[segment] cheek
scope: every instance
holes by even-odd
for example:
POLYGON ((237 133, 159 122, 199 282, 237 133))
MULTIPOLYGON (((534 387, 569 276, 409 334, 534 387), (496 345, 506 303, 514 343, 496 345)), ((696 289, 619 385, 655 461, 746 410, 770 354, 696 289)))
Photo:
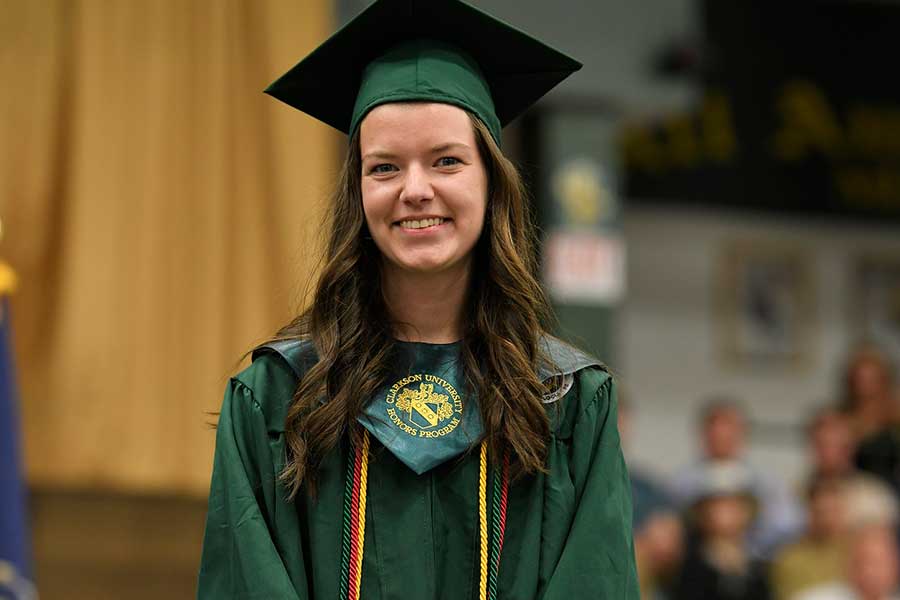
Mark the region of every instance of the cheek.
POLYGON ((390 204, 387 195, 376 186, 363 184, 361 190, 363 210, 367 224, 371 230, 383 225, 390 209, 390 204))
POLYGON ((488 205, 487 193, 488 193, 486 189, 484 189, 480 198, 479 213, 479 217, 483 230, 483 227, 487 217, 487 203, 488 205))
POLYGON ((473 179, 469 184, 469 189, 474 191, 469 194, 468 209, 473 228, 479 235, 483 229, 487 213, 487 197, 488 193, 486 183, 483 177, 478 177, 473 179))
POLYGON ((483 204, 473 202, 468 215, 468 227, 469 231, 472 236, 479 237, 484 228, 485 213, 483 204))

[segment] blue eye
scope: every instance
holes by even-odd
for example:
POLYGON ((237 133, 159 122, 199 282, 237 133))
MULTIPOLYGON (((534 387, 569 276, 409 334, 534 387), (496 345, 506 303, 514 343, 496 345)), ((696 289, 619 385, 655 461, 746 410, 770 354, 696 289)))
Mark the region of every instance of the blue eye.
POLYGON ((377 165, 371 169, 371 173, 382 173, 380 174, 388 173, 396 169, 394 165, 387 163, 377 165))
POLYGON ((456 165, 461 163, 461 161, 454 157, 449 156, 440 158, 437 162, 437 166, 447 167, 456 165))

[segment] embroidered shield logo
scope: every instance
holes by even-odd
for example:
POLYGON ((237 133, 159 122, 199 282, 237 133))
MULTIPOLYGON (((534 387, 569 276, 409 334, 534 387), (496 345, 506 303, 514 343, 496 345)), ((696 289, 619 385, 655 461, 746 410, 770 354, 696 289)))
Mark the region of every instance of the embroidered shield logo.
POLYGON ((463 409, 462 401, 456 389, 443 378, 434 375, 421 373, 407 376, 391 386, 385 399, 387 416, 394 425, 408 435, 420 438, 436 438, 445 436, 454 430, 461 421, 463 409))

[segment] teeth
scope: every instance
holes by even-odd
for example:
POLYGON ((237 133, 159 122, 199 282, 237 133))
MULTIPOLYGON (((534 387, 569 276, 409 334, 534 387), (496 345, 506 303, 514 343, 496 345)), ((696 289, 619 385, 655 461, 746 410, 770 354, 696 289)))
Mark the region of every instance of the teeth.
POLYGON ((431 219, 415 220, 405 220, 400 223, 401 227, 409 229, 418 229, 435 226, 443 223, 445 219, 441 218, 429 218, 431 219))

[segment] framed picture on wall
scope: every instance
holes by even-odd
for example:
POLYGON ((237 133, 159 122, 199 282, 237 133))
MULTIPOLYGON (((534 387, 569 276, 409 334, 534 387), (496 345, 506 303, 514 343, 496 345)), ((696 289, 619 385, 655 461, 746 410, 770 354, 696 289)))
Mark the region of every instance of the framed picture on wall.
POLYGON ((851 322, 858 340, 872 342, 880 346, 896 360, 900 358, 900 256, 867 254, 856 258, 852 269, 850 307, 851 322))
POLYGON ((719 259, 719 274, 716 287, 719 344, 724 362, 732 366, 743 367, 798 368, 808 364, 811 351, 815 308, 813 300, 812 270, 809 258, 803 249, 792 245, 738 241, 725 244, 719 259))

